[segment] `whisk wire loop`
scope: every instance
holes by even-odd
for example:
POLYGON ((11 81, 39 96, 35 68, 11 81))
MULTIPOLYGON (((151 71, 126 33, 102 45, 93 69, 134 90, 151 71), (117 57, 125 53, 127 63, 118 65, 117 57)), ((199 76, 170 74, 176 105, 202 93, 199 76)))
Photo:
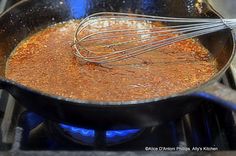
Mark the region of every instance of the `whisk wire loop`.
POLYGON ((102 64, 105 63, 109 63, 119 61, 140 55, 147 52, 150 52, 156 49, 184 40, 226 29, 228 28, 233 29, 236 25, 236 19, 224 19, 188 18, 165 17, 134 14, 125 13, 104 12, 100 13, 96 13, 89 16, 82 20, 79 25, 74 36, 74 46, 76 50, 75 55, 84 60, 90 62, 102 64), (135 22, 139 24, 141 20, 144 23, 159 22, 164 23, 157 27, 130 27, 135 22), (115 26, 114 29, 110 24, 118 25, 121 24, 126 24, 127 28, 121 29, 115 26), (94 32, 92 28, 96 28, 94 32))

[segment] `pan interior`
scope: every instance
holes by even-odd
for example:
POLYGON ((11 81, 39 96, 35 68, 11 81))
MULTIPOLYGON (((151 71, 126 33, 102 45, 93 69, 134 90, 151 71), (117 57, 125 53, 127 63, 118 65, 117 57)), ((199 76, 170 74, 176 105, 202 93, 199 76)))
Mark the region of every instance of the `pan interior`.
MULTIPOLYGON (((0 29, 0 76, 5 77, 6 62, 11 53, 21 40, 39 30, 55 23, 69 20, 73 18, 80 18, 84 16, 78 17, 73 16, 71 9, 71 5, 65 1, 63 4, 58 7, 58 6, 51 3, 51 9, 48 9, 48 14, 47 18, 43 15, 45 11, 47 3, 43 1, 42 3, 36 5, 35 2, 29 5, 33 6, 25 6, 16 13, 14 9, 6 14, 0 18, 0 22, 4 24, 0 29), (27 12, 27 17, 39 17, 34 19, 28 18, 24 18, 26 15, 27 12), (54 9, 61 9, 61 11, 55 11, 54 9), (15 28, 18 27, 17 31, 15 28)), ((228 64, 233 52, 233 39, 230 30, 223 30, 212 34, 199 37, 198 39, 205 48, 207 48, 212 55, 217 60, 218 64, 217 70, 220 71, 228 64)), ((185 6, 183 1, 178 1, 178 3, 167 1, 161 3, 166 4, 167 8, 163 9, 163 10, 158 7, 160 9, 158 11, 152 12, 146 10, 139 10, 139 3, 134 3, 133 8, 128 11, 134 12, 138 9, 138 13, 144 13, 158 15, 185 17, 214 17, 215 14, 207 12, 207 14, 199 14, 195 9, 190 14, 187 10, 185 11, 179 11, 179 8, 184 8, 188 5, 185 6), (176 12, 173 10, 178 10, 176 12)), ((101 11, 114 11, 107 8, 98 9, 99 4, 97 7, 98 10, 89 10, 88 13, 91 13, 101 11)), ((127 12, 130 7, 127 3, 127 11, 121 7, 120 10, 114 10, 117 11, 127 12)), ((110 6, 113 5, 108 2, 106 3, 110 6)), ((114 9, 117 4, 112 4, 114 5, 114 9)), ((93 1, 87 1, 91 3, 93 1)), ((58 1, 59 5, 61 3, 58 1)), ((155 4, 159 6, 160 4, 155 4)), ((54 3, 57 4, 57 1, 54 3)), ((86 16, 86 14, 83 15, 86 16)))
MULTIPOLYGON (((150 99, 158 97, 162 97, 184 91, 189 88, 194 87, 209 80, 218 70, 215 58, 209 54, 208 50, 201 45, 196 39, 190 39, 183 41, 158 49, 143 54, 130 59, 117 62, 100 65, 81 61, 75 56, 71 47, 72 43, 73 35, 78 25, 79 21, 70 21, 65 23, 52 26, 37 33, 31 36, 19 44, 19 45, 10 57, 7 64, 6 73, 7 78, 14 80, 24 85, 50 94, 76 99, 100 101, 126 101, 150 99)), ((150 27, 150 31, 155 31, 158 27, 163 25, 158 22, 149 23, 137 21, 138 22, 127 22, 128 27, 126 28, 126 21, 120 21, 115 25, 111 24, 109 28, 117 30, 123 29, 135 29, 138 24, 139 28, 141 24, 145 29, 150 27)), ((105 52, 109 48, 101 48, 98 44, 113 44, 127 41, 126 38, 120 37, 120 31, 114 40, 106 40, 99 43, 93 41, 80 44, 88 44, 91 48, 105 52)), ((135 47, 154 42, 158 38, 160 34, 154 34, 150 33, 155 40, 135 42, 131 42, 122 46, 114 47, 118 50, 122 50, 124 46, 128 48, 135 47)), ((102 21, 94 27, 90 27, 85 31, 85 35, 90 30, 92 33, 104 31, 100 28, 104 23, 109 24, 109 21, 102 21)), ((141 36, 134 34, 134 38, 141 36)), ((137 31, 141 32, 138 27, 137 31)))

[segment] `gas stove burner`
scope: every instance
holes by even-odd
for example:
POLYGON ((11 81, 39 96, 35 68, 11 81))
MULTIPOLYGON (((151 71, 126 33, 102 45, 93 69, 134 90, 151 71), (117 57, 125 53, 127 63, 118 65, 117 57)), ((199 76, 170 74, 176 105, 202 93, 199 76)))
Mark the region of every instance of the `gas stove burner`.
POLYGON ((63 131, 67 138, 68 138, 74 142, 80 143, 80 144, 92 146, 96 146, 96 140, 98 140, 98 142, 102 142, 103 139, 105 146, 108 146, 120 144, 128 141, 133 139, 141 133, 142 131, 141 129, 137 129, 119 130, 113 130, 101 131, 97 131, 92 129, 88 129, 79 127, 76 127, 64 124, 58 124, 59 128, 63 131))

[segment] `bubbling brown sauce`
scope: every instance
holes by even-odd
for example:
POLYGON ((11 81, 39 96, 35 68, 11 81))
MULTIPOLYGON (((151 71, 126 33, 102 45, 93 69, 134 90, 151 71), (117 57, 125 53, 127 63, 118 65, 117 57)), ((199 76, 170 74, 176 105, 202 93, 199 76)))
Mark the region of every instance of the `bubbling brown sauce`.
MULTIPOLYGON (((76 28, 77 28, 79 21, 70 21, 62 24, 57 24, 49 27, 29 37, 20 43, 9 58, 7 64, 6 73, 6 77, 24 85, 43 92, 55 95, 77 99, 100 101, 119 101, 140 100, 165 96, 184 91, 203 83, 210 79, 217 71, 217 64, 215 60, 201 44, 194 39, 190 39, 173 44, 136 57, 132 59, 126 60, 120 64, 109 64, 102 66, 90 63, 81 62, 73 53, 74 49, 71 46, 76 28)), ((135 23, 145 27, 155 27, 159 23, 135 23)))

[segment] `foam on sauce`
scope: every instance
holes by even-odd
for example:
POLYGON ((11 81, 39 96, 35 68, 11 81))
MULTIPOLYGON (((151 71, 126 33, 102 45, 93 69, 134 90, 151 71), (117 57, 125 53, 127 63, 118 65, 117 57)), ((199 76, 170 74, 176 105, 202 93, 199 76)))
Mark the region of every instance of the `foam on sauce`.
MULTIPOLYGON (((76 28, 77 28, 79 21, 71 21, 61 24, 57 24, 47 28, 29 37, 20 43, 9 58, 7 64, 6 77, 29 87, 51 94, 77 99, 81 99, 99 101, 119 101, 140 100, 165 96, 180 92, 198 85, 210 79, 217 71, 217 64, 215 60, 203 46, 194 39, 190 39, 173 44, 154 51, 150 53, 146 53, 131 59, 127 60, 120 64, 113 64, 102 66, 89 63, 82 63, 73 53, 74 49, 71 46, 76 28)), ((136 23, 140 27, 154 27, 158 25, 157 23, 136 23)), ((99 24, 98 22, 97 27, 99 30, 99 24)))

